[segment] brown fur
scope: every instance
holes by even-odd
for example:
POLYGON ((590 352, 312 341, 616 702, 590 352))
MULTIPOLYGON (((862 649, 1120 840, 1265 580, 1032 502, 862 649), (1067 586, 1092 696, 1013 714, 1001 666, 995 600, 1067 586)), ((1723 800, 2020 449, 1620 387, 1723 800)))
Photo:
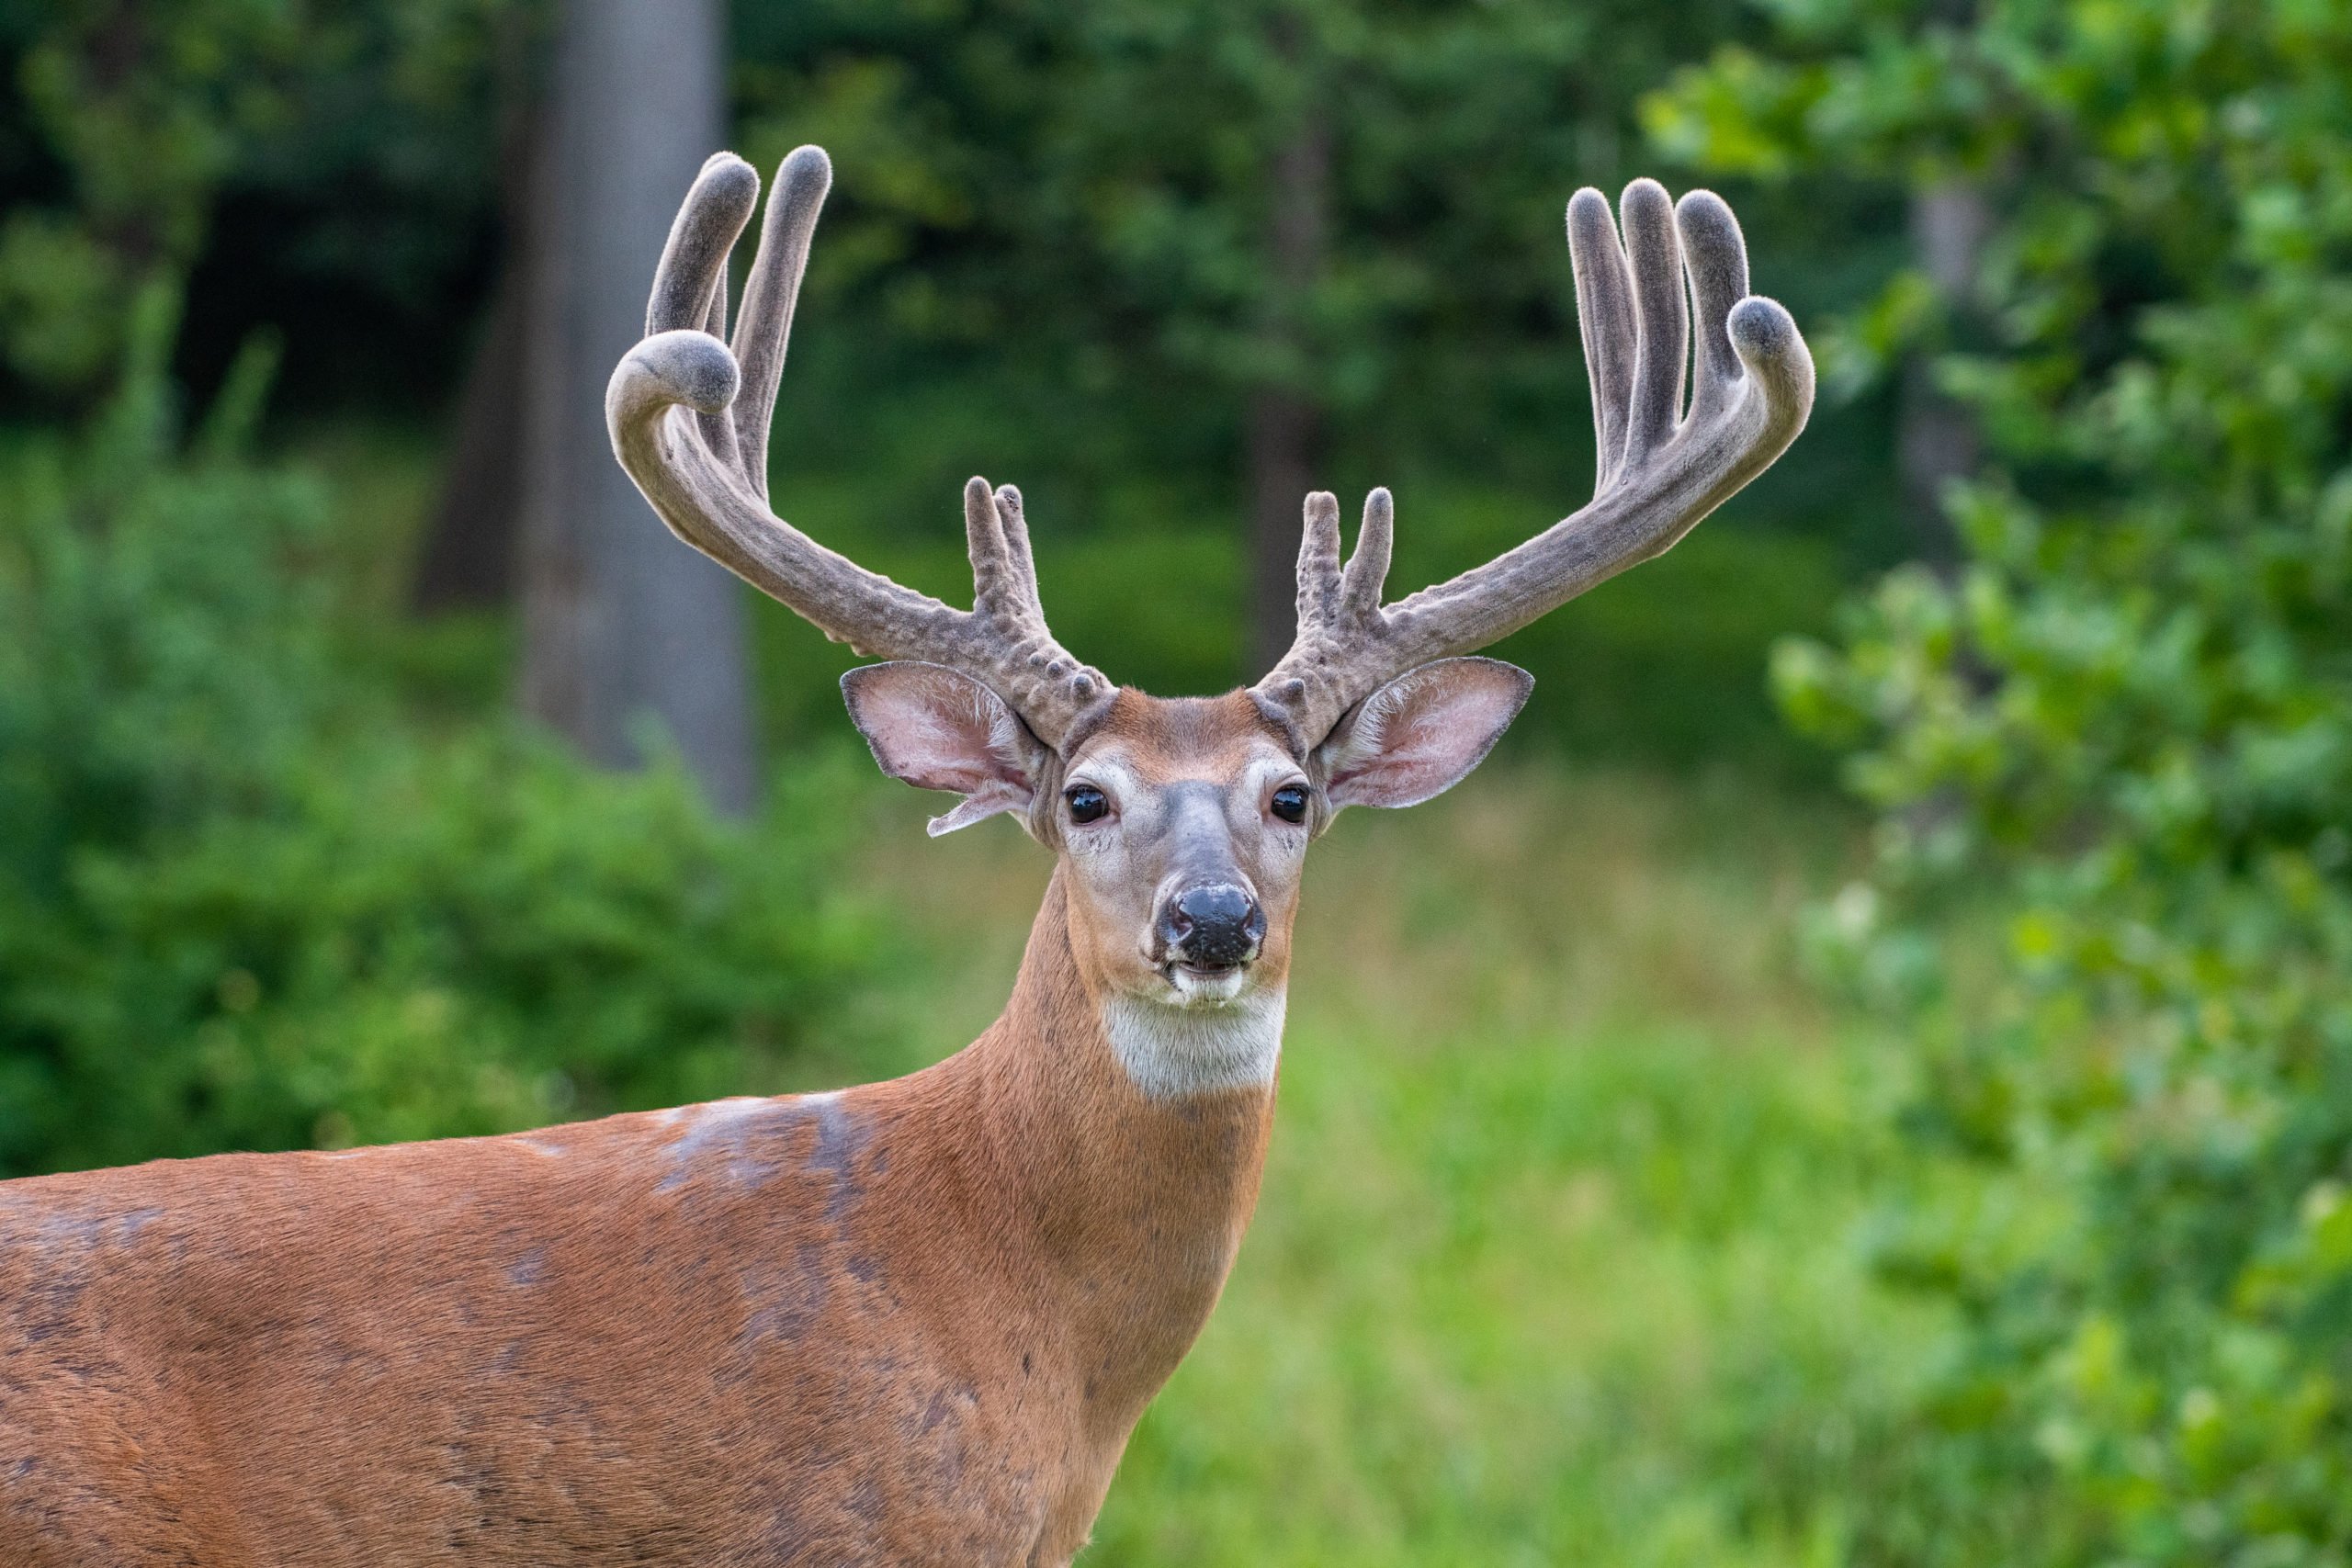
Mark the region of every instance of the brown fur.
MULTIPOLYGON (((1102 973, 1076 953, 1068 863, 1049 885, 1006 1013, 971 1046, 922 1073, 841 1093, 630 1114, 525 1134, 321 1154, 230 1156, 0 1184, 0 1563, 11 1568, 128 1563, 1065 1563, 1083 1542, 1134 1423, 1195 1337, 1221 1291, 1254 1203, 1271 1121, 1272 1088, 1150 1100, 1121 1073, 1098 1024, 1102 973)), ((1122 743, 1174 774, 1212 775, 1261 731, 1244 700, 1165 705, 1129 694, 1084 747, 1122 743)))

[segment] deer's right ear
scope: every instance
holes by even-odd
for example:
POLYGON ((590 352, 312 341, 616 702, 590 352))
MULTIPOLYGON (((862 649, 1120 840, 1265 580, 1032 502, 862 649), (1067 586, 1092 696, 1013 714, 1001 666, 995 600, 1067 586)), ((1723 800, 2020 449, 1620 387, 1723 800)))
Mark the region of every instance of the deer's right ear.
POLYGON ((842 686, 850 715, 884 773, 921 788, 954 792, 966 797, 955 809, 930 821, 927 830, 935 837, 1003 812, 1027 813, 1046 759, 1044 747, 996 694, 978 682, 945 666, 903 660, 854 669, 842 676, 842 686))

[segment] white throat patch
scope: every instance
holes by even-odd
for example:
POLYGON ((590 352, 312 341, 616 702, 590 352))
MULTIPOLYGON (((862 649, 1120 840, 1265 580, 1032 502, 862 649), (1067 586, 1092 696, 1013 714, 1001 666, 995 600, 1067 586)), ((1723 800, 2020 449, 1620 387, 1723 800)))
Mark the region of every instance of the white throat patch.
POLYGON ((1173 1006, 1124 994, 1105 1002, 1102 1020, 1114 1053, 1132 1081, 1149 1098, 1165 1099, 1272 1084, 1277 1067, 1285 1011, 1285 992, 1274 989, 1220 1005, 1173 1006))

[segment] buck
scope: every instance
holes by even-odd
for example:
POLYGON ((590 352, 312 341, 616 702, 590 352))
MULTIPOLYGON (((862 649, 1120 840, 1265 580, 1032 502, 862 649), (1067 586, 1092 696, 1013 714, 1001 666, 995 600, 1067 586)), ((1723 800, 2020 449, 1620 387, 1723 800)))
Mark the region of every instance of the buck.
POLYGON ((1475 651, 1673 543, 1782 452, 1810 412, 1813 367, 1789 314, 1748 291, 1743 237, 1718 197, 1630 186, 1618 226, 1599 193, 1579 191, 1566 217, 1600 460, 1590 504, 1516 548, 1443 584, 1384 605, 1393 505, 1374 490, 1344 566, 1335 498, 1306 498, 1295 646, 1256 685, 1216 697, 1162 700, 1118 685, 1061 648, 1046 626, 1019 493, 973 479, 963 492, 975 605, 960 611, 867 571, 774 516, 766 503, 769 426, 807 249, 831 171, 818 149, 785 160, 729 348, 724 263, 759 197, 752 169, 727 153, 707 163, 683 205, 653 285, 646 336, 612 376, 605 406, 617 457, 674 533, 876 662, 843 679, 849 711, 886 774, 961 797, 933 834, 1009 813, 1057 861, 1004 1013, 967 1048, 910 1077, 825 1094, 721 1101, 511 1135, 336 1152, 222 1156, 0 1184, 0 1562, 17 1568, 144 1563, 1067 1564, 1083 1544, 1130 1431, 1217 1301, 1252 1210, 1268 1138, 1305 852, 1346 807, 1407 807, 1444 791, 1478 763, 1528 697, 1531 677, 1475 651))

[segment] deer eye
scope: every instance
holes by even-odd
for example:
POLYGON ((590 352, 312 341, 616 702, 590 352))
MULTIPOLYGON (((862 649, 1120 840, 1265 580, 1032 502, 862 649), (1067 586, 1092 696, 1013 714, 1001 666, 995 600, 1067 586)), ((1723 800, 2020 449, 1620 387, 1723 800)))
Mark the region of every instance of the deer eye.
POLYGON ((1102 818, 1108 810, 1108 797, 1099 789, 1090 785, 1080 784, 1071 787, 1065 792, 1065 798, 1072 821, 1080 824, 1091 823, 1102 818))
POLYGON ((1299 823, 1305 819, 1307 807, 1307 792, 1304 786, 1293 784, 1277 789, 1272 796, 1271 807, 1275 816, 1287 822, 1299 823))

